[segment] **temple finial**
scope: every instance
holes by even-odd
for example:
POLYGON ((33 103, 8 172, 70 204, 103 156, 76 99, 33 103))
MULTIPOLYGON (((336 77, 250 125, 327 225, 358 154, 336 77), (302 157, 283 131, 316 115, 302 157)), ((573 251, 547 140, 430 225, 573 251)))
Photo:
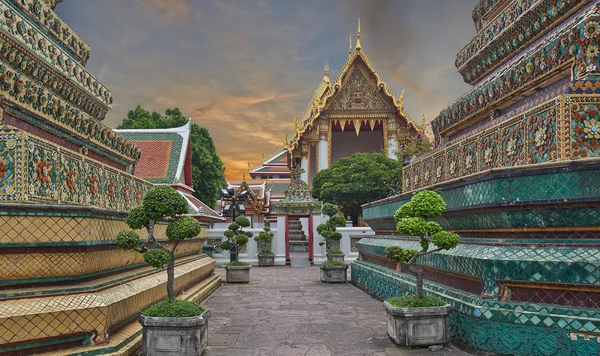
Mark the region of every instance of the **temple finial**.
POLYGON ((352 52, 352 37, 350 34, 349 39, 349 54, 353 53, 352 52))
POLYGON ((325 60, 324 63, 324 73, 323 82, 330 83, 329 72, 329 65, 328 60, 325 60))
POLYGON ((356 50, 360 50, 361 49, 360 38, 360 18, 358 18, 358 28, 357 35, 356 50))

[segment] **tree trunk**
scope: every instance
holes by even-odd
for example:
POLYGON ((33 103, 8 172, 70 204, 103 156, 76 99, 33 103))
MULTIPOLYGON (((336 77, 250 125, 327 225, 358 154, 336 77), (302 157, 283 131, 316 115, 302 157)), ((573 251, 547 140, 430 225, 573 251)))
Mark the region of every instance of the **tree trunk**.
POLYGON ((174 242, 172 249, 169 253, 171 258, 168 264, 167 269, 167 291, 169 300, 172 304, 176 299, 174 288, 174 273, 175 255, 175 251, 179 242, 174 242))
POLYGON ((409 270, 416 275, 416 291, 415 295, 419 298, 423 296, 423 291, 422 293, 423 285, 423 277, 424 271, 422 268, 418 268, 411 265, 409 265, 409 270))

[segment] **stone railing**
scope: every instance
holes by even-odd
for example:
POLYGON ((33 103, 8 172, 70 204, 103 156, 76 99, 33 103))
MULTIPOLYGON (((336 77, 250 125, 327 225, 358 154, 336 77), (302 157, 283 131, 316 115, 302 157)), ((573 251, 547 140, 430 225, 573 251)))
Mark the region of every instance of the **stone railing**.
POLYGON ((600 96, 587 95, 563 95, 514 117, 491 126, 415 161, 403 169, 403 191, 408 192, 500 168, 534 165, 549 162, 579 160, 587 158, 600 157, 600 96))
POLYGON ((132 207, 140 204, 144 194, 152 185, 145 181, 72 151, 61 148, 50 142, 30 135, 22 131, 6 127, 0 130, 0 202, 19 202, 92 206, 121 211, 127 211, 132 207))

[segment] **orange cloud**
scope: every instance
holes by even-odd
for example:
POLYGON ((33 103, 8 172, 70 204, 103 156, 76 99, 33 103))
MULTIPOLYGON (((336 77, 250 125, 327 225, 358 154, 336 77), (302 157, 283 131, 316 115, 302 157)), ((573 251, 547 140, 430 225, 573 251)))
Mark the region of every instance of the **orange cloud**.
POLYGON ((149 11, 149 13, 155 14, 159 14, 163 15, 169 22, 173 22, 176 20, 184 18, 187 15, 189 8, 188 0, 138 0, 139 5, 140 4, 149 11))

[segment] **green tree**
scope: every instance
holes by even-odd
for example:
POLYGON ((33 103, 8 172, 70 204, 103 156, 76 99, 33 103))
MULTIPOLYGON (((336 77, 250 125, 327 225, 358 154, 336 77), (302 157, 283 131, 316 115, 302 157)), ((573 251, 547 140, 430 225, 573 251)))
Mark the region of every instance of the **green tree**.
POLYGON ((421 191, 413 196, 410 202, 406 203, 397 210, 394 216, 397 231, 412 236, 419 236, 420 240, 421 250, 409 249, 403 249, 398 246, 387 246, 385 249, 386 256, 396 263, 405 263, 409 269, 416 277, 416 297, 421 299, 422 295, 423 276, 424 270, 415 266, 418 257, 444 250, 448 250, 456 247, 459 243, 459 236, 455 233, 444 231, 438 223, 431 221, 427 221, 426 219, 439 216, 445 211, 446 205, 443 199, 438 193, 431 191, 421 191), (429 250, 432 243, 436 248, 429 250))
POLYGON ((239 255, 239 249, 247 244, 248 240, 253 237, 253 233, 249 231, 243 231, 243 228, 246 228, 250 226, 250 221, 247 217, 242 215, 237 217, 234 222, 229 225, 227 230, 225 230, 223 234, 227 240, 222 242, 220 246, 223 250, 230 250, 235 251, 235 261, 230 253, 230 262, 236 261, 238 260, 237 256, 239 255))
POLYGON ((167 239, 173 244, 169 250, 164 245, 157 242, 154 233, 155 224, 161 220, 188 213, 188 204, 184 197, 169 186, 155 186, 148 191, 144 197, 141 205, 132 209, 127 219, 127 224, 133 230, 121 230, 116 237, 116 242, 120 249, 143 253, 145 262, 155 268, 167 268, 167 288, 168 298, 171 303, 175 302, 174 275, 175 251, 181 241, 197 236, 201 230, 200 224, 193 218, 189 216, 178 217, 171 221, 166 230, 167 239), (139 234, 135 231, 145 227, 148 232, 148 237, 142 243, 139 234))
POLYGON ((271 251, 272 241, 274 234, 271 230, 270 226, 264 226, 263 231, 260 232, 259 235, 254 237, 254 240, 257 242, 259 250, 259 255, 273 255, 273 252, 271 251))
POLYGON ((322 210, 323 214, 329 218, 326 222, 322 223, 317 226, 317 231, 325 240, 325 242, 320 242, 321 247, 324 243, 327 251, 327 260, 331 262, 331 251, 333 247, 333 241, 340 241, 343 237, 341 233, 336 231, 336 227, 341 227, 345 226, 345 218, 341 216, 337 215, 339 211, 337 206, 329 203, 324 203, 322 210))
POLYGON ((383 153, 358 153, 339 160, 329 168, 318 172, 312 182, 313 197, 327 203, 338 205, 345 216, 351 218, 354 223, 358 223, 358 218, 362 213, 361 205, 376 200, 384 198, 401 190, 402 182, 402 163, 396 160, 388 158, 383 153))
MULTIPOLYGON (((192 122, 191 127, 192 178, 192 182, 195 196, 210 207, 214 207, 218 198, 218 189, 226 185, 223 163, 216 151, 213 141, 208 130, 192 122)), ((130 110, 118 129, 154 129, 180 127, 186 124, 188 120, 181 112, 178 108, 172 109, 167 109, 164 116, 156 112, 150 112, 138 105, 135 110, 130 110)))

